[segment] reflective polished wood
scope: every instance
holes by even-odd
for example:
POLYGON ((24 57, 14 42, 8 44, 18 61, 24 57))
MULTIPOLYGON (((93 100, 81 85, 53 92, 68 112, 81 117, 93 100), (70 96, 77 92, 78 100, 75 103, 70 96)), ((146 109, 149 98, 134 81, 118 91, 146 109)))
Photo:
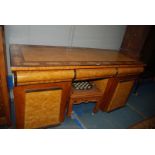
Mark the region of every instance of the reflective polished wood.
MULTIPOLYGON (((10 45, 11 61, 11 69, 15 76, 15 86, 14 91, 16 111, 17 127, 20 128, 43 127, 47 125, 53 125, 57 123, 60 123, 64 120, 65 112, 67 109, 69 101, 73 97, 71 93, 71 87, 72 81, 77 80, 90 80, 94 82, 97 88, 96 90, 100 90, 100 94, 99 96, 95 90, 93 93, 96 98, 92 98, 93 95, 89 94, 89 91, 87 92, 88 98, 80 97, 78 95, 78 101, 93 100, 101 102, 97 106, 97 110, 99 105, 100 110, 109 112, 120 107, 124 106, 130 93, 135 80, 142 71, 143 73, 144 64, 116 51, 111 50, 107 50, 86 48, 74 48, 45 46, 31 45, 10 45), (51 87, 55 89, 59 88, 63 91, 55 96, 57 101, 56 103, 53 96, 53 100, 49 94, 54 95, 54 91, 46 91, 47 87, 51 87), (31 99, 37 97, 39 94, 44 98, 45 102, 40 102, 40 98, 38 102, 35 98, 33 103, 31 99), (53 113, 49 113, 49 109, 53 107, 57 107, 56 110, 52 108, 53 113), (62 102, 58 102, 58 97, 63 98, 62 102), (50 121, 51 115, 53 115, 55 119, 52 121, 50 121), (34 92, 31 94, 27 95, 27 91, 34 92), (45 113, 46 118, 43 122, 44 114, 45 113), (30 123, 35 122, 35 127, 30 123), (42 90, 42 93, 34 93, 42 90), (31 122, 24 126, 26 123, 26 121, 31 122), (40 106, 36 105, 37 101, 40 106), (42 110, 43 114, 39 114, 42 110), (44 106, 44 103, 49 106, 44 106), (98 100, 97 96, 101 98, 98 100), (45 109, 38 109, 39 107, 45 109), (33 120, 29 121, 31 117, 33 120), (27 111, 28 108, 32 109, 27 111), (37 119, 40 123, 38 124, 37 119), (53 102, 54 106, 51 104, 53 102), (60 113, 59 111, 64 111, 60 113)), ((73 107, 69 106, 69 116, 73 107)))
POLYGON ((10 107, 9 92, 7 84, 7 74, 6 57, 5 48, 4 35, 4 31, 3 26, 0 26, 0 124, 6 124, 10 125, 11 124, 10 119, 10 107))

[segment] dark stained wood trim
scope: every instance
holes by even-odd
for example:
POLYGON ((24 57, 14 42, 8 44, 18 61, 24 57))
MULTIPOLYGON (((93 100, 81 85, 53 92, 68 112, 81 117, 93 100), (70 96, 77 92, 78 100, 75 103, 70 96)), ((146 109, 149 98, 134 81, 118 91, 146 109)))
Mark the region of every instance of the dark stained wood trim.
POLYGON ((121 82, 125 81, 134 80, 138 78, 138 75, 127 75, 123 76, 117 77, 118 81, 121 82))
POLYGON ((25 105, 24 107, 25 103, 25 97, 24 93, 25 93, 23 89, 23 87, 14 87, 14 98, 15 108, 16 122, 16 127, 19 128, 24 128, 24 110, 25 108, 24 109, 25 105))
POLYGON ((110 78, 108 81, 105 91, 103 96, 103 100, 100 105, 100 109, 103 111, 105 111, 105 108, 106 110, 108 106, 113 95, 115 91, 115 89, 117 86, 117 82, 115 78, 110 78))
POLYGON ((10 125, 11 125, 10 114, 10 105, 9 92, 7 82, 7 69, 6 65, 7 67, 6 60, 5 46, 4 33, 4 27, 0 26, 0 70, 1 82, 0 84, 1 86, 2 100, 4 108, 5 115, 7 124, 10 125))
POLYGON ((151 25, 130 25, 128 26, 127 26, 124 36, 120 50, 121 53, 123 53, 129 57, 134 59, 136 60, 140 60, 140 56, 141 56, 140 54, 141 52, 145 42, 152 27, 151 25))
POLYGON ((66 110, 68 105, 68 101, 70 94, 71 86, 71 82, 66 82, 64 87, 63 88, 63 92, 61 106, 62 108, 60 110, 60 122, 63 122, 66 114, 66 110))
POLYGON ((4 125, 7 124, 6 117, 0 117, 0 125, 4 125))
POLYGON ((14 76, 14 85, 17 86, 17 72, 13 72, 14 76))

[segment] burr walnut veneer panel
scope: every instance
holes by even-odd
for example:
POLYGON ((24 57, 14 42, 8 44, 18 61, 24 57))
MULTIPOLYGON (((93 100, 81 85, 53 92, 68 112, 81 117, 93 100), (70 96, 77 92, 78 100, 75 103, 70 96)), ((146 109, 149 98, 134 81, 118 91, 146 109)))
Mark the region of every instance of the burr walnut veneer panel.
POLYGON ((21 86, 14 87, 15 113, 16 111, 16 127, 19 128, 34 128, 47 127, 45 126, 60 124, 64 119, 67 104, 67 100, 69 96, 70 89, 71 83, 69 82, 60 82, 56 83, 40 84, 21 86))
POLYGON ((24 127, 27 128, 37 128, 50 125, 53 124, 58 124, 60 121, 60 108, 61 102, 62 90, 60 89, 52 90, 48 89, 50 90, 35 91, 35 90, 31 92, 26 92, 25 97, 25 106, 24 127))
POLYGON ((138 77, 135 75, 128 75, 130 76, 126 76, 110 78, 108 81, 107 86, 105 90, 103 97, 104 98, 102 104, 100 106, 101 110, 109 112, 115 109, 119 108, 123 106, 125 106, 125 104, 131 92, 131 90, 134 84, 135 80, 138 77))
POLYGON ((74 70, 54 70, 50 71, 18 71, 16 75, 17 77, 17 82, 18 84, 22 84, 34 82, 43 82, 41 83, 48 81, 48 82, 63 81, 72 81, 70 80, 74 78, 74 70))
POLYGON ((117 108, 124 106, 130 93, 134 83, 134 80, 130 81, 120 82, 118 83, 112 98, 107 110, 107 111, 111 111, 117 108))
POLYGON ((76 79, 91 79, 96 78, 107 77, 112 76, 116 74, 116 68, 107 68, 103 69, 77 69, 76 72, 76 79))

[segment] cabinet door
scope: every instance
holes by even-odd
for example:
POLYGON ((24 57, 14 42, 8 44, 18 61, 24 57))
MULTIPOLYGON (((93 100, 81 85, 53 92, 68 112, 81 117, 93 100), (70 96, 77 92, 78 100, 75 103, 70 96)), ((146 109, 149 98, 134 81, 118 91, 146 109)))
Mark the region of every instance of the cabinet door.
POLYGON ((65 112, 67 99, 69 94, 70 84, 70 82, 62 82, 64 83, 60 83, 42 84, 36 85, 18 86, 14 88, 15 103, 16 117, 16 124, 17 128, 38 128, 45 127, 51 125, 56 125, 62 122, 64 119, 65 112))
POLYGON ((115 89, 115 91, 112 98, 107 110, 108 111, 110 111, 123 106, 126 104, 128 98, 134 83, 134 81, 132 80, 130 81, 119 81, 115 89))
POLYGON ((122 79, 116 78, 118 79, 112 79, 110 80, 105 93, 104 96, 105 97, 102 106, 101 104, 101 109, 108 112, 116 109, 121 107, 125 105, 131 92, 135 80, 133 79, 129 79, 123 78, 125 79, 120 78, 122 79))

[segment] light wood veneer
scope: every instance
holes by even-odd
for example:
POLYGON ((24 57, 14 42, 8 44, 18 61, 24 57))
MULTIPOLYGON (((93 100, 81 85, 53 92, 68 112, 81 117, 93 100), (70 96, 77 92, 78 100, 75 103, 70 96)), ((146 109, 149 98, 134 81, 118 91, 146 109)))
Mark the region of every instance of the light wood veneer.
POLYGON ((67 109, 67 103, 71 103, 68 110, 70 115, 72 109, 72 105, 74 100, 80 101, 91 100, 99 101, 96 110, 100 106, 100 110, 109 112, 125 105, 134 83, 140 73, 143 72, 144 64, 125 55, 118 52, 119 51, 97 49, 83 48, 52 47, 48 46, 28 45, 10 45, 11 61, 11 69, 15 76, 15 86, 14 91, 16 112, 17 128, 38 128, 50 125, 60 124, 64 120, 65 112, 67 109), (71 83, 75 80, 93 80, 100 93, 96 98, 91 97, 97 93, 96 91, 92 96, 88 90, 86 98, 81 97, 82 93, 78 94, 79 93, 71 93, 71 83), (45 90, 52 88, 62 90, 60 91, 45 90), (32 93, 27 93, 29 91, 32 93))

